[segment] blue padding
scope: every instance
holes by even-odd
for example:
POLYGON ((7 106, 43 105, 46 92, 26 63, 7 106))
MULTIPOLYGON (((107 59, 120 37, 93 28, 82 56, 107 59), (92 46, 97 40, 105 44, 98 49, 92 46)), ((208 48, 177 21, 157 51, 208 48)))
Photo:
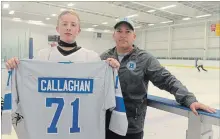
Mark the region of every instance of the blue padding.
POLYGON ((70 64, 74 62, 57 62, 59 63, 66 64, 70 64))
MULTIPOLYGON (((169 99, 156 96, 150 95, 148 95, 148 102, 154 102, 158 103, 172 107, 173 107, 189 111, 191 111, 191 109, 181 105, 174 100, 169 99)), ((216 113, 210 113, 200 110, 198 110, 198 113, 204 115, 211 116, 209 117, 214 117, 220 119, 220 110, 217 110, 216 113)))
POLYGON ((33 59, 33 38, 29 38, 29 59, 33 59))

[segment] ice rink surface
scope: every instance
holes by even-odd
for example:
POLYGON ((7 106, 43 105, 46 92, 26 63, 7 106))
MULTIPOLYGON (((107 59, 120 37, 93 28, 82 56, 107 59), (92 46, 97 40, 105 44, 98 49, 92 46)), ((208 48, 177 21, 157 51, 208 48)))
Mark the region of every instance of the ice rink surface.
MULTIPOLYGON (((220 84, 219 80, 220 76, 219 74, 220 70, 208 69, 208 72, 202 71, 198 72, 196 68, 184 68, 166 67, 169 71, 187 87, 189 91, 194 93, 198 100, 199 101, 205 104, 220 110, 220 91, 219 84, 220 84)), ((149 107, 148 108, 145 123, 144 135, 144 139, 186 139, 186 132, 188 124, 188 119, 177 115, 159 110, 149 107)), ((174 99, 173 95, 165 91, 160 90, 156 87, 154 87, 150 82, 149 87, 149 94, 153 95, 167 98, 174 99)), ((220 139, 220 131, 219 133, 220 128, 216 126, 213 126, 213 139, 220 139)), ((2 139, 17 139, 16 133, 13 131, 12 135, 9 136, 7 135, 2 136, 2 139)), ((2 72, 2 88, 5 84, 4 82, 7 78, 7 73, 4 69, 2 72)))
MULTIPOLYGON (((208 72, 202 71, 198 72, 196 68, 184 68, 166 67, 170 72, 186 86, 189 91, 194 93, 198 100, 199 101, 214 108, 219 109, 220 107, 220 90, 219 86, 220 82, 219 80, 220 76, 220 71, 218 70, 208 69, 208 72)), ((186 131, 188 127, 188 119, 184 117, 166 112, 162 111, 149 107, 146 115, 145 126, 145 130, 144 128, 145 134, 144 139, 186 139, 186 131)), ((167 98, 175 100, 174 96, 169 93, 165 91, 160 90, 156 87, 154 87, 150 82, 149 89, 149 94, 153 95, 167 98)), ((213 126, 213 139, 220 139, 220 131, 219 133, 220 128, 216 126, 213 126)))

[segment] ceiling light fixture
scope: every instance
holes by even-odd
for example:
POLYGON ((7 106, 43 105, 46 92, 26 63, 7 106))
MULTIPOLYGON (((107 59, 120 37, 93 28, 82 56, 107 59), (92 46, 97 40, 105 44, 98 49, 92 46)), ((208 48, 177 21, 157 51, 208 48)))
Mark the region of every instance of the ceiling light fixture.
POLYGON ((168 5, 170 6, 161 7, 160 9, 162 10, 172 8, 177 6, 175 5, 168 5))
POLYGON ((13 18, 13 21, 21 21, 21 18, 13 18))
POLYGON ((184 18, 181 20, 190 20, 192 18, 184 18))
POLYGON ((68 5, 67 3, 67 6, 71 6, 70 7, 75 5, 73 3, 69 3, 68 5))
POLYGON ((10 11, 9 14, 13 15, 15 12, 16 11, 10 11))
POLYGON ((151 13, 157 11, 155 10, 151 10, 147 11, 147 12, 151 13))
POLYGON ((211 16, 211 14, 208 14, 204 15, 196 16, 196 18, 206 17, 211 16))
POLYGON ((170 23, 174 21, 163 21, 165 22, 160 22, 164 24, 166 23, 170 23))
POLYGON ((148 24, 148 26, 152 26, 156 24, 148 24))
POLYGON ((111 30, 104 30, 104 32, 109 32, 111 30))
POLYGON ((104 22, 101 24, 105 24, 103 25, 108 24, 108 22, 104 22))
POLYGON ((148 6, 144 4, 139 2, 131 2, 131 3, 143 6, 147 7, 148 6))
POLYGON ((42 25, 46 25, 41 21, 29 20, 28 22, 29 24, 42 25))
POLYGON ((87 28, 86 31, 94 31, 94 28, 87 28))
POLYGON ((135 14, 127 16, 127 18, 130 18, 138 16, 138 14, 135 14))
POLYGON ((60 10, 61 12, 67 10, 62 8, 60 10))
POLYGON ((9 4, 5 3, 4 5, 3 3, 3 9, 8 9, 9 8, 9 4))

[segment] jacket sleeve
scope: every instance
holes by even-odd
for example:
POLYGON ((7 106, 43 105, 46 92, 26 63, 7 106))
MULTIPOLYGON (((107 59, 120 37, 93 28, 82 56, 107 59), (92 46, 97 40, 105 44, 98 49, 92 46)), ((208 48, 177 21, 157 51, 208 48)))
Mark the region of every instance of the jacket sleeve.
POLYGON ((106 60, 109 56, 109 54, 105 52, 100 55, 101 60, 106 60))
POLYGON ((174 76, 167 70, 163 67, 161 66, 159 62, 155 57, 151 56, 152 57, 149 57, 146 63, 145 71, 144 71, 146 76, 154 85, 163 90, 165 90, 169 92, 174 95, 176 100, 179 104, 184 105, 188 107, 194 102, 197 102, 196 98, 193 93, 189 92, 185 86, 174 76))

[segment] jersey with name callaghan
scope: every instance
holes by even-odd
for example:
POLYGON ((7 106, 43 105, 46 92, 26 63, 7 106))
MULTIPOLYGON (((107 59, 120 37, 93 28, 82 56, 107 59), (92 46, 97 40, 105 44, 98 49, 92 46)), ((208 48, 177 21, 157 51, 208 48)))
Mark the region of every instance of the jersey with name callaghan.
MULTIPOLYGON (((85 63, 68 63, 70 64, 35 60, 20 60, 19 67, 12 72, 12 97, 13 103, 12 108, 14 112, 19 108, 20 110, 19 114, 24 124, 24 129, 22 134, 26 134, 24 137, 28 139, 105 139, 105 114, 107 109, 113 108, 116 106, 114 73, 112 68, 104 61, 85 63)), ((18 121, 15 125, 19 125, 18 121)))

